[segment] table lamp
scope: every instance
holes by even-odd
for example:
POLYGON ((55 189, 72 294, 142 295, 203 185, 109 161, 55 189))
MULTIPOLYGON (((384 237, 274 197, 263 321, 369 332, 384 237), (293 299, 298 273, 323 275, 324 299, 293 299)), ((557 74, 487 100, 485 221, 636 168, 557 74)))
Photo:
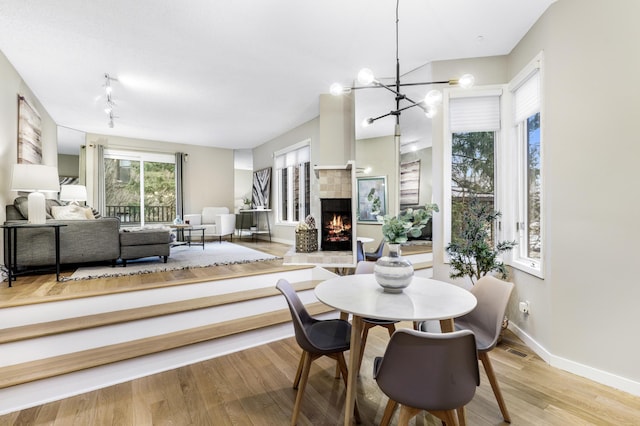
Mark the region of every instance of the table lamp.
POLYGON ((46 223, 45 197, 43 192, 58 192, 60 189, 58 172, 57 167, 41 165, 27 164, 15 164, 13 168, 11 190, 16 191, 31 192, 28 196, 28 222, 32 224, 42 224, 46 223))
POLYGON ((80 202, 86 202, 87 198, 87 193, 86 186, 82 185, 75 185, 70 184, 66 185, 62 185, 60 188, 60 193, 59 198, 63 201, 68 201, 72 204, 80 205, 80 202))

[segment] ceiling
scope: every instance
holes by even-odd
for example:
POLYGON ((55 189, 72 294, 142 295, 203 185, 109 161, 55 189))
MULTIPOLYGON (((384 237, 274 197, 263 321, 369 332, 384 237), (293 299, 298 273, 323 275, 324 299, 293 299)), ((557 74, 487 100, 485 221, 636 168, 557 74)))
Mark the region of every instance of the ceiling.
MULTIPOLYGON (((317 116, 319 95, 327 92, 331 83, 337 81, 350 86, 361 67, 369 67, 380 77, 395 76, 395 1, 391 0, 308 0, 234 1, 192 0, 185 2, 162 0, 111 0, 105 3, 82 0, 0 0, 0 48, 59 126, 99 134, 238 149, 253 148, 317 116), (119 80, 112 83, 116 117, 114 127, 110 129, 105 111, 104 76, 105 72, 119 80)), ((553 0, 401 0, 399 7, 399 55, 402 74, 434 61, 508 54, 553 0)), ((393 95, 382 89, 356 92, 357 122, 369 108, 376 116, 389 111, 394 105, 393 95)), ((364 130, 357 124, 357 139, 393 134, 393 118, 382 119, 364 130)), ((419 114, 415 136, 409 132, 412 115, 403 113, 403 136, 418 138, 429 128, 428 120, 419 114)), ((76 154, 82 138, 60 137, 59 152, 76 154)))

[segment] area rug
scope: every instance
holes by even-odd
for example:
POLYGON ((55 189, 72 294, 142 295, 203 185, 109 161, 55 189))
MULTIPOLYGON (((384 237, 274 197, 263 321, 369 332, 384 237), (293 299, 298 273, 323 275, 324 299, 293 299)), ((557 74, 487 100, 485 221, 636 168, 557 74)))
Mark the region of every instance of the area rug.
POLYGON ((228 242, 212 242, 205 244, 204 251, 202 246, 173 246, 166 264, 158 256, 127 261, 127 266, 123 267, 119 262, 115 268, 109 265, 99 266, 80 267, 69 277, 64 280, 76 280, 150 273, 212 266, 254 262, 277 259, 279 257, 228 242))

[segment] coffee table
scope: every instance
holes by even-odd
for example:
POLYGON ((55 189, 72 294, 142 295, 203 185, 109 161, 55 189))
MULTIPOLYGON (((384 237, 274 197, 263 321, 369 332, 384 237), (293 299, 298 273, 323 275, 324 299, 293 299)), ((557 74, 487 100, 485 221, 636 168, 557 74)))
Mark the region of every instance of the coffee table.
POLYGON ((187 224, 174 224, 169 226, 176 230, 177 241, 172 242, 171 245, 172 246, 188 245, 186 246, 198 245, 202 246, 203 250, 205 245, 205 227, 199 226, 194 226, 187 224), (200 238, 200 242, 193 242, 192 235, 193 231, 201 232, 200 238), (185 230, 188 234, 185 238, 185 230))

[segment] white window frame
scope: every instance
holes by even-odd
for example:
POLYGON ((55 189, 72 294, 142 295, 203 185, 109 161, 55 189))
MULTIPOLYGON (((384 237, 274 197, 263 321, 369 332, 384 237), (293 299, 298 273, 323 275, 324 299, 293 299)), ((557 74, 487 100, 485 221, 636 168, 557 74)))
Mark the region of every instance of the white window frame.
MULTIPOLYGON (((500 129, 495 131, 494 151, 495 161, 494 193, 496 209, 500 210, 500 202, 504 199, 503 190, 500 178, 502 174, 500 168, 503 156, 501 142, 504 138, 503 112, 505 109, 503 93, 505 86, 499 85, 492 85, 471 89, 463 89, 453 88, 444 90, 443 103, 443 118, 444 122, 443 131, 444 138, 443 155, 443 206, 441 210, 443 215, 443 244, 444 262, 449 264, 450 260, 445 248, 451 243, 451 204, 452 200, 451 183, 451 170, 453 135, 450 124, 450 98, 498 96, 500 100, 500 129)), ((496 228, 495 238, 502 239, 504 232, 500 222, 496 228)))
POLYGON ((544 260, 546 243, 544 221, 544 140, 543 136, 544 130, 543 92, 542 87, 544 81, 543 74, 543 55, 541 51, 529 64, 527 64, 509 84, 508 91, 513 105, 515 92, 537 72, 540 83, 539 106, 538 111, 531 111, 540 113, 540 164, 541 184, 540 207, 540 232, 541 246, 540 259, 534 259, 527 256, 527 235, 522 225, 527 222, 527 216, 528 209, 526 188, 528 167, 527 162, 527 154, 528 150, 525 120, 516 123, 515 110, 515 104, 509 110, 510 144, 509 157, 513 166, 508 175, 514 177, 511 192, 513 198, 517 201, 509 212, 508 222, 511 239, 518 241, 518 246, 510 254, 509 263, 512 267, 540 278, 544 279, 544 260))
MULTIPOLYGON (((281 176, 279 172, 278 161, 278 157, 306 148, 309 150, 309 159, 310 157, 311 142, 310 138, 278 151, 274 152, 274 164, 273 168, 275 172, 275 183, 276 187, 275 194, 276 199, 274 204, 274 211, 276 223, 278 225, 289 226, 296 226, 300 221, 286 220, 282 220, 281 207, 282 191, 281 176)), ((294 208, 293 203, 293 196, 288 196, 287 210, 292 213, 294 208)), ((289 173, 287 177, 288 183, 288 188, 293 189, 293 175, 289 173)), ((305 195, 304 191, 300 191, 301 203, 299 204, 303 207, 306 203, 305 195)), ((299 214, 300 220, 304 220, 304 214, 299 214)), ((300 181, 296 183, 299 186, 303 184, 300 181)), ((301 179, 305 178, 301 174, 301 179)), ((289 217, 293 217, 293 215, 289 215, 289 217)), ((311 181, 311 176, 309 178, 311 181)))

